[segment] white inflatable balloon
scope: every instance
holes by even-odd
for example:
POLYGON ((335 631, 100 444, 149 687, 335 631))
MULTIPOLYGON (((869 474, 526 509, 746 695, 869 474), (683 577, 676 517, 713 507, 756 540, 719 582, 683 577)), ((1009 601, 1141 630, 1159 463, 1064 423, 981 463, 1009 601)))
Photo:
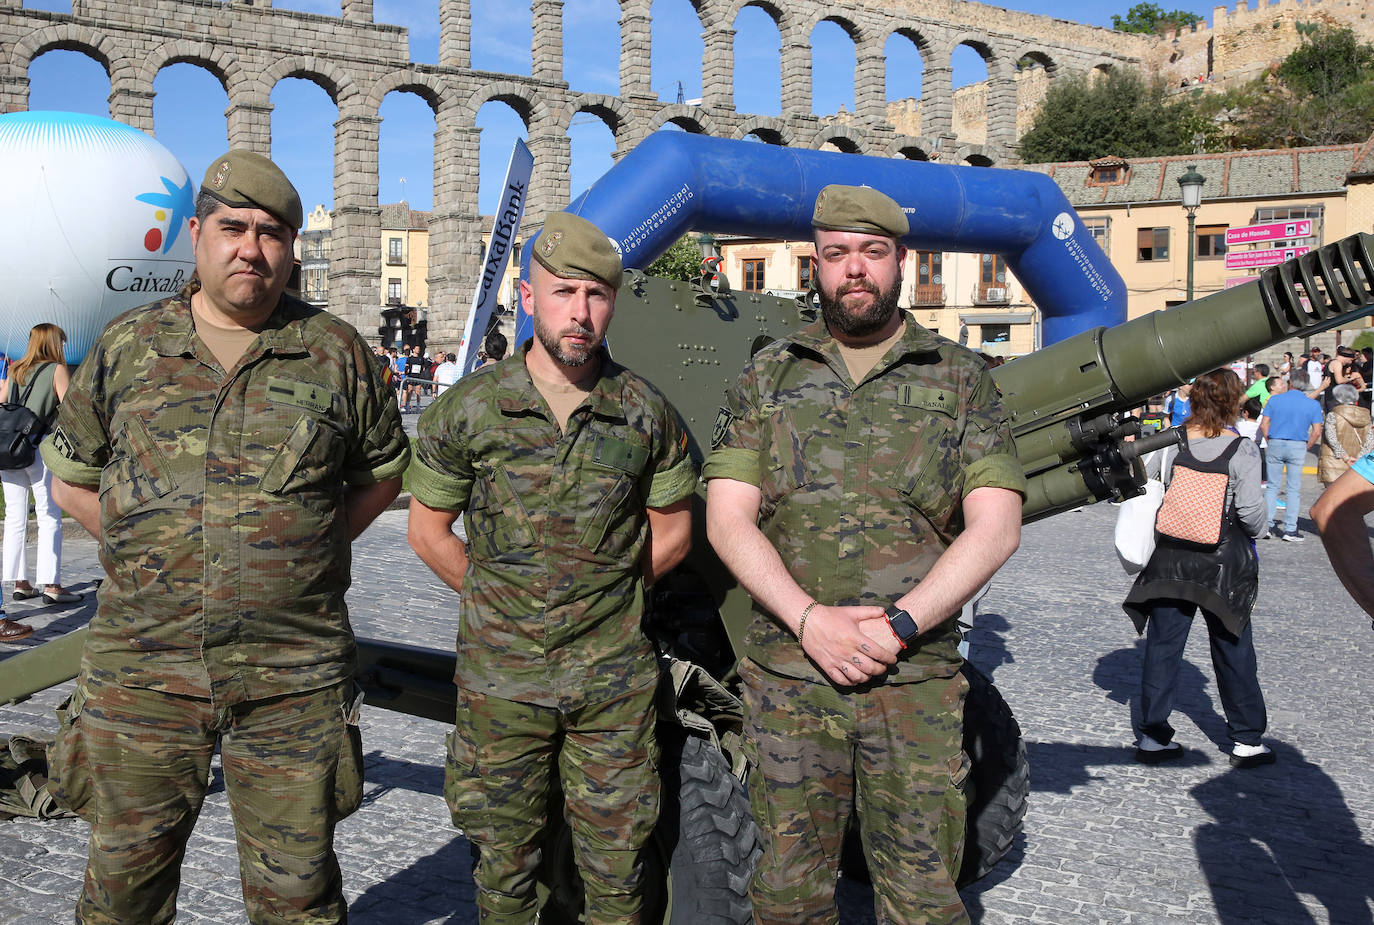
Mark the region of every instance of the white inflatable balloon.
POLYGON ((194 262, 187 223, 194 210, 194 187, 185 169, 163 145, 136 129, 116 121, 75 113, 36 111, 0 115, 0 199, 10 217, 0 228, 0 252, 6 257, 6 271, 0 281, 0 347, 12 360, 24 355, 31 326, 45 321, 59 325, 67 334, 67 361, 75 364, 83 358, 104 326, 121 312, 176 292, 192 277, 194 262))

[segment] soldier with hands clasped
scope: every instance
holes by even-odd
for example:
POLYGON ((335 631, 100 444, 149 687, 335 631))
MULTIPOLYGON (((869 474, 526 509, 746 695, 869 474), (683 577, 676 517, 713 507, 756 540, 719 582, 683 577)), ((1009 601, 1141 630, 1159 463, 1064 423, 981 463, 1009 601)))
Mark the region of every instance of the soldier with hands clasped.
POLYGON ((757 765, 750 777, 751 804, 767 841, 751 894, 759 923, 836 922, 835 891, 843 837, 854 811, 859 817, 880 922, 967 922, 955 885, 962 850, 968 758, 962 751, 962 707, 967 685, 960 673, 954 616, 1018 547, 1024 482, 994 382, 977 355, 926 330, 897 308, 909 220, 895 201, 868 187, 828 186, 817 196, 813 218, 822 319, 758 351, 727 395, 706 467, 709 540, 756 602, 739 669, 744 686, 746 748, 757 765))

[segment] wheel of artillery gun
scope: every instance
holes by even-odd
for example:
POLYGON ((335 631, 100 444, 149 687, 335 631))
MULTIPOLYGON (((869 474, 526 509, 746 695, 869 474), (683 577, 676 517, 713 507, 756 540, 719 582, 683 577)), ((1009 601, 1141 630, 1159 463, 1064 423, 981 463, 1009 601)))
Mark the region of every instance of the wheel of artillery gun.
MULTIPOLYGON (((970 686, 965 703, 963 748, 972 761, 963 858, 956 883, 961 888, 975 882, 991 871, 1008 852, 1022 827, 1029 793, 1029 769, 1020 729, 1010 709, 990 679, 966 661, 961 670, 970 686)), ((850 830, 845 841, 842 868, 846 877, 870 882, 856 826, 850 830)))
MULTIPOLYGON (((753 920, 748 892, 749 882, 763 848, 744 785, 731 773, 726 757, 705 738, 687 734, 677 727, 660 725, 662 781, 660 820, 645 859, 647 883, 645 921, 682 925, 745 925, 753 920)), ((551 826, 545 845, 541 876, 542 922, 569 925, 579 922, 583 900, 582 886, 574 862, 570 832, 562 820, 562 792, 551 806, 551 826)))
POLYGON ((972 791, 969 798, 964 855, 957 882, 960 887, 973 883, 988 873, 1007 853, 1022 827, 1029 794, 1029 768, 1020 729, 1009 707, 989 678, 966 661, 961 671, 970 685, 965 705, 964 749, 972 760, 972 791))

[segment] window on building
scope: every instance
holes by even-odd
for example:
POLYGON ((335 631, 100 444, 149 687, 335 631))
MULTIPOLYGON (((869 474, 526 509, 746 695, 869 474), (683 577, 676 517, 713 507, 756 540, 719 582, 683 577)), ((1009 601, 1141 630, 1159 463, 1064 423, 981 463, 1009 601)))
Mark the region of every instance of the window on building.
POLYGON ((1005 259, 1001 255, 984 253, 980 257, 980 275, 975 297, 977 302, 1006 302, 1009 298, 1007 283, 1007 272, 1005 259))
POLYGON ((1225 238, 1227 226, 1223 225, 1205 225, 1196 227, 1196 257, 1200 259, 1219 259, 1225 256, 1226 250, 1225 238))
POLYGON ((981 343, 986 344, 1004 344, 1010 341, 1010 324, 981 324, 981 343))
POLYGON ((1273 222, 1287 222, 1305 219, 1311 220, 1311 234, 1307 236, 1293 236, 1292 241, 1310 246, 1316 246, 1320 243, 1322 222, 1324 215, 1324 207, 1320 205, 1298 205, 1300 206, 1282 207, 1256 208, 1252 224, 1265 224, 1273 222))
POLYGON ((403 239, 398 237, 391 237, 388 243, 388 264, 399 264, 403 263, 403 239))
POLYGON ((945 302, 942 269, 942 252, 916 252, 916 277, 913 295, 913 303, 919 305, 941 305, 945 302))
POLYGON ((797 289, 803 291, 809 290, 814 276, 815 266, 815 257, 809 256, 797 257, 797 289))
POLYGON ((764 290, 764 273, 765 261, 761 259, 746 259, 742 261, 743 267, 743 290, 757 292, 764 290))
POLYGON ((402 300, 402 281, 398 278, 388 278, 387 294, 388 304, 401 304, 402 300))
POLYGON ((1110 217, 1105 216, 1081 217, 1084 227, 1105 253, 1109 253, 1110 235, 1110 217))
POLYGON ((320 268, 313 268, 306 271, 305 276, 305 287, 304 296, 307 301, 317 302, 327 300, 327 270, 320 268))
POLYGON ((1169 228, 1139 228, 1138 233, 1138 261, 1160 261, 1167 260, 1169 256, 1169 228))

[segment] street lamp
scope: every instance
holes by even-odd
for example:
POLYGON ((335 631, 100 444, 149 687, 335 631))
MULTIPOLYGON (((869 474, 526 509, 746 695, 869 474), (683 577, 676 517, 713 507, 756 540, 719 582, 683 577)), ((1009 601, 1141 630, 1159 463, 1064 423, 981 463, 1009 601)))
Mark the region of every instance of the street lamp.
POLYGON ((1178 178, 1181 194, 1182 204, 1187 214, 1187 276, 1186 297, 1189 302, 1193 301, 1194 285, 1195 234, 1195 213, 1201 202, 1203 185, 1206 181, 1205 177, 1197 171, 1195 165, 1189 165, 1186 172, 1178 178))

